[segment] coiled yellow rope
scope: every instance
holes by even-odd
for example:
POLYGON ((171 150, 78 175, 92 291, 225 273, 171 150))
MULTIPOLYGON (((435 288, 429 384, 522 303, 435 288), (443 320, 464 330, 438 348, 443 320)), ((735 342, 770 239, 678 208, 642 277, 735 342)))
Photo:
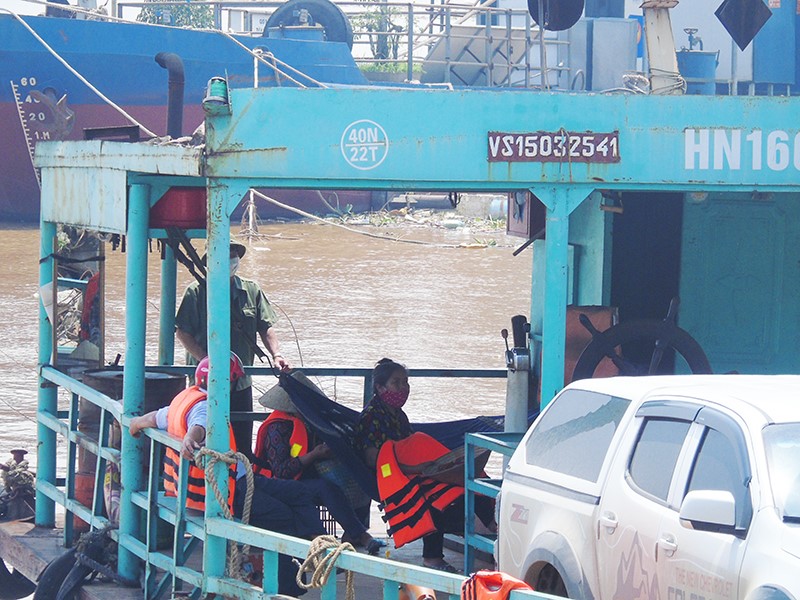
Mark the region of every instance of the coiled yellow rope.
MULTIPOLYGON (((322 535, 315 538, 312 542, 305 560, 300 566, 296 578, 297 585, 306 590, 324 586, 331 574, 335 572, 335 564, 340 554, 345 551, 356 551, 350 543, 342 543, 333 535, 322 535), (305 572, 311 573, 311 581, 307 584, 302 581, 302 577, 305 572)), ((355 600, 354 575, 349 569, 346 573, 346 600, 355 600)))
MULTIPOLYGON (((219 461, 235 467, 238 461, 242 462, 245 469, 247 486, 241 522, 248 525, 250 516, 254 491, 254 473, 249 459, 243 453, 230 451, 223 453, 213 451, 203 446, 195 454, 195 463, 205 471, 205 476, 208 481, 216 499, 221 508, 226 519, 233 518, 228 504, 223 497, 214 473, 214 467, 219 461)), ((238 544, 229 541, 228 550, 227 572, 228 576, 236 578, 243 578, 247 575, 243 571, 243 558, 250 553, 250 545, 243 545, 240 551, 238 544)))

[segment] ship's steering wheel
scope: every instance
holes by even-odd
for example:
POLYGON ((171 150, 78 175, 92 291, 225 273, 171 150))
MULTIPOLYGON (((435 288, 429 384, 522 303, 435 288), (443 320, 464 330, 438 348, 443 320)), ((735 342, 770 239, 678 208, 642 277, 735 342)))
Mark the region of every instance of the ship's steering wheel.
POLYGON ((682 357, 692 374, 711 374, 712 370, 706 355, 699 343, 688 333, 675 324, 679 300, 676 296, 670 303, 668 314, 663 320, 651 319, 636 319, 615 325, 602 332, 597 330, 586 315, 581 314, 579 318, 581 323, 592 335, 592 339, 582 352, 574 368, 572 380, 591 378, 601 361, 607 357, 612 361, 619 371, 620 375, 635 376, 657 374, 665 353, 670 350, 682 357), (624 346, 630 343, 636 343, 652 348, 649 362, 645 364, 625 355, 624 346))

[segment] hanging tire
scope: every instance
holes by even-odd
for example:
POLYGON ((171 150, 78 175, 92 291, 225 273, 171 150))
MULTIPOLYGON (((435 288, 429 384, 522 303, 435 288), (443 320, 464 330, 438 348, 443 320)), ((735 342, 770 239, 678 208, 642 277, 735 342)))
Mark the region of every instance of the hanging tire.
POLYGON ((582 352, 574 368, 572 380, 592 378, 599 363, 611 353, 615 353, 614 363, 620 371, 620 375, 641 375, 654 374, 651 365, 636 364, 617 352, 618 348, 630 342, 653 342, 654 355, 658 348, 671 349, 681 356, 693 374, 711 374, 712 370, 707 357, 699 343, 686 331, 672 324, 656 319, 640 319, 625 322, 611 327, 605 331, 594 334, 592 339, 582 352))
POLYGON ((14 568, 10 570, 3 560, 0 560, 0 600, 16 600, 30 595, 34 591, 36 584, 28 579, 14 568))
POLYGON ((527 3, 529 12, 533 20, 544 29, 550 31, 561 31, 571 28, 579 20, 583 13, 584 7, 584 0, 528 0, 527 3), (539 17, 540 5, 543 16, 543 23, 539 23, 540 15, 539 17))
POLYGON ((321 25, 324 29, 326 41, 345 42, 352 51, 353 44, 353 35, 352 26, 346 14, 337 6, 328 0, 289 0, 276 9, 269 18, 265 26, 263 35, 267 36, 270 28, 275 28, 283 26, 296 26, 301 25, 298 12, 304 9, 308 11, 313 24, 321 25))
POLYGON ((38 579, 34 595, 32 600, 55 600, 63 583, 76 564, 76 551, 74 548, 69 550, 49 563, 38 579))

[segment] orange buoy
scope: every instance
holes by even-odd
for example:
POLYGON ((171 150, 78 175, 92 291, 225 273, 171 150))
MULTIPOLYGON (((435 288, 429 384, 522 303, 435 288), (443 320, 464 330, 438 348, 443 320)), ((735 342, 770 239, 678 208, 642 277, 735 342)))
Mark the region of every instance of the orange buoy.
POLYGON ((507 600, 510 592, 515 589, 521 589, 532 590, 533 588, 525 582, 503 572, 482 570, 472 574, 464 583, 461 590, 461 600, 507 600))

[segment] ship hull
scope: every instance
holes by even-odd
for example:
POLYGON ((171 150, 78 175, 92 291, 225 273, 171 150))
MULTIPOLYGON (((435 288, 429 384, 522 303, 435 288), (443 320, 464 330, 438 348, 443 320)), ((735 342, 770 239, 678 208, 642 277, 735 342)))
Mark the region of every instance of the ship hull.
MULTIPOLYGON (((32 157, 36 144, 44 140, 82 140, 86 129, 132 125, 122 113, 101 98, 100 93, 131 115, 137 122, 158 135, 166 135, 168 74, 153 58, 160 52, 172 52, 181 57, 184 67, 184 104, 182 134, 189 135, 202 123, 203 115, 200 104, 205 94, 208 80, 214 76, 227 76, 231 87, 253 86, 254 80, 253 58, 231 40, 219 33, 139 24, 38 17, 23 17, 32 30, 90 84, 83 81, 47 50, 42 42, 11 15, 0 15, 0 136, 4 148, 0 156, 0 221, 37 221, 39 214, 39 184, 32 157)), ((362 84, 365 80, 356 66, 346 44, 325 41, 236 37, 250 48, 261 47, 298 70, 323 83, 362 84)), ((278 80, 268 67, 260 65, 259 85, 295 85, 285 79, 278 80)), ((357 205, 368 201, 369 193, 350 197, 357 205)))

